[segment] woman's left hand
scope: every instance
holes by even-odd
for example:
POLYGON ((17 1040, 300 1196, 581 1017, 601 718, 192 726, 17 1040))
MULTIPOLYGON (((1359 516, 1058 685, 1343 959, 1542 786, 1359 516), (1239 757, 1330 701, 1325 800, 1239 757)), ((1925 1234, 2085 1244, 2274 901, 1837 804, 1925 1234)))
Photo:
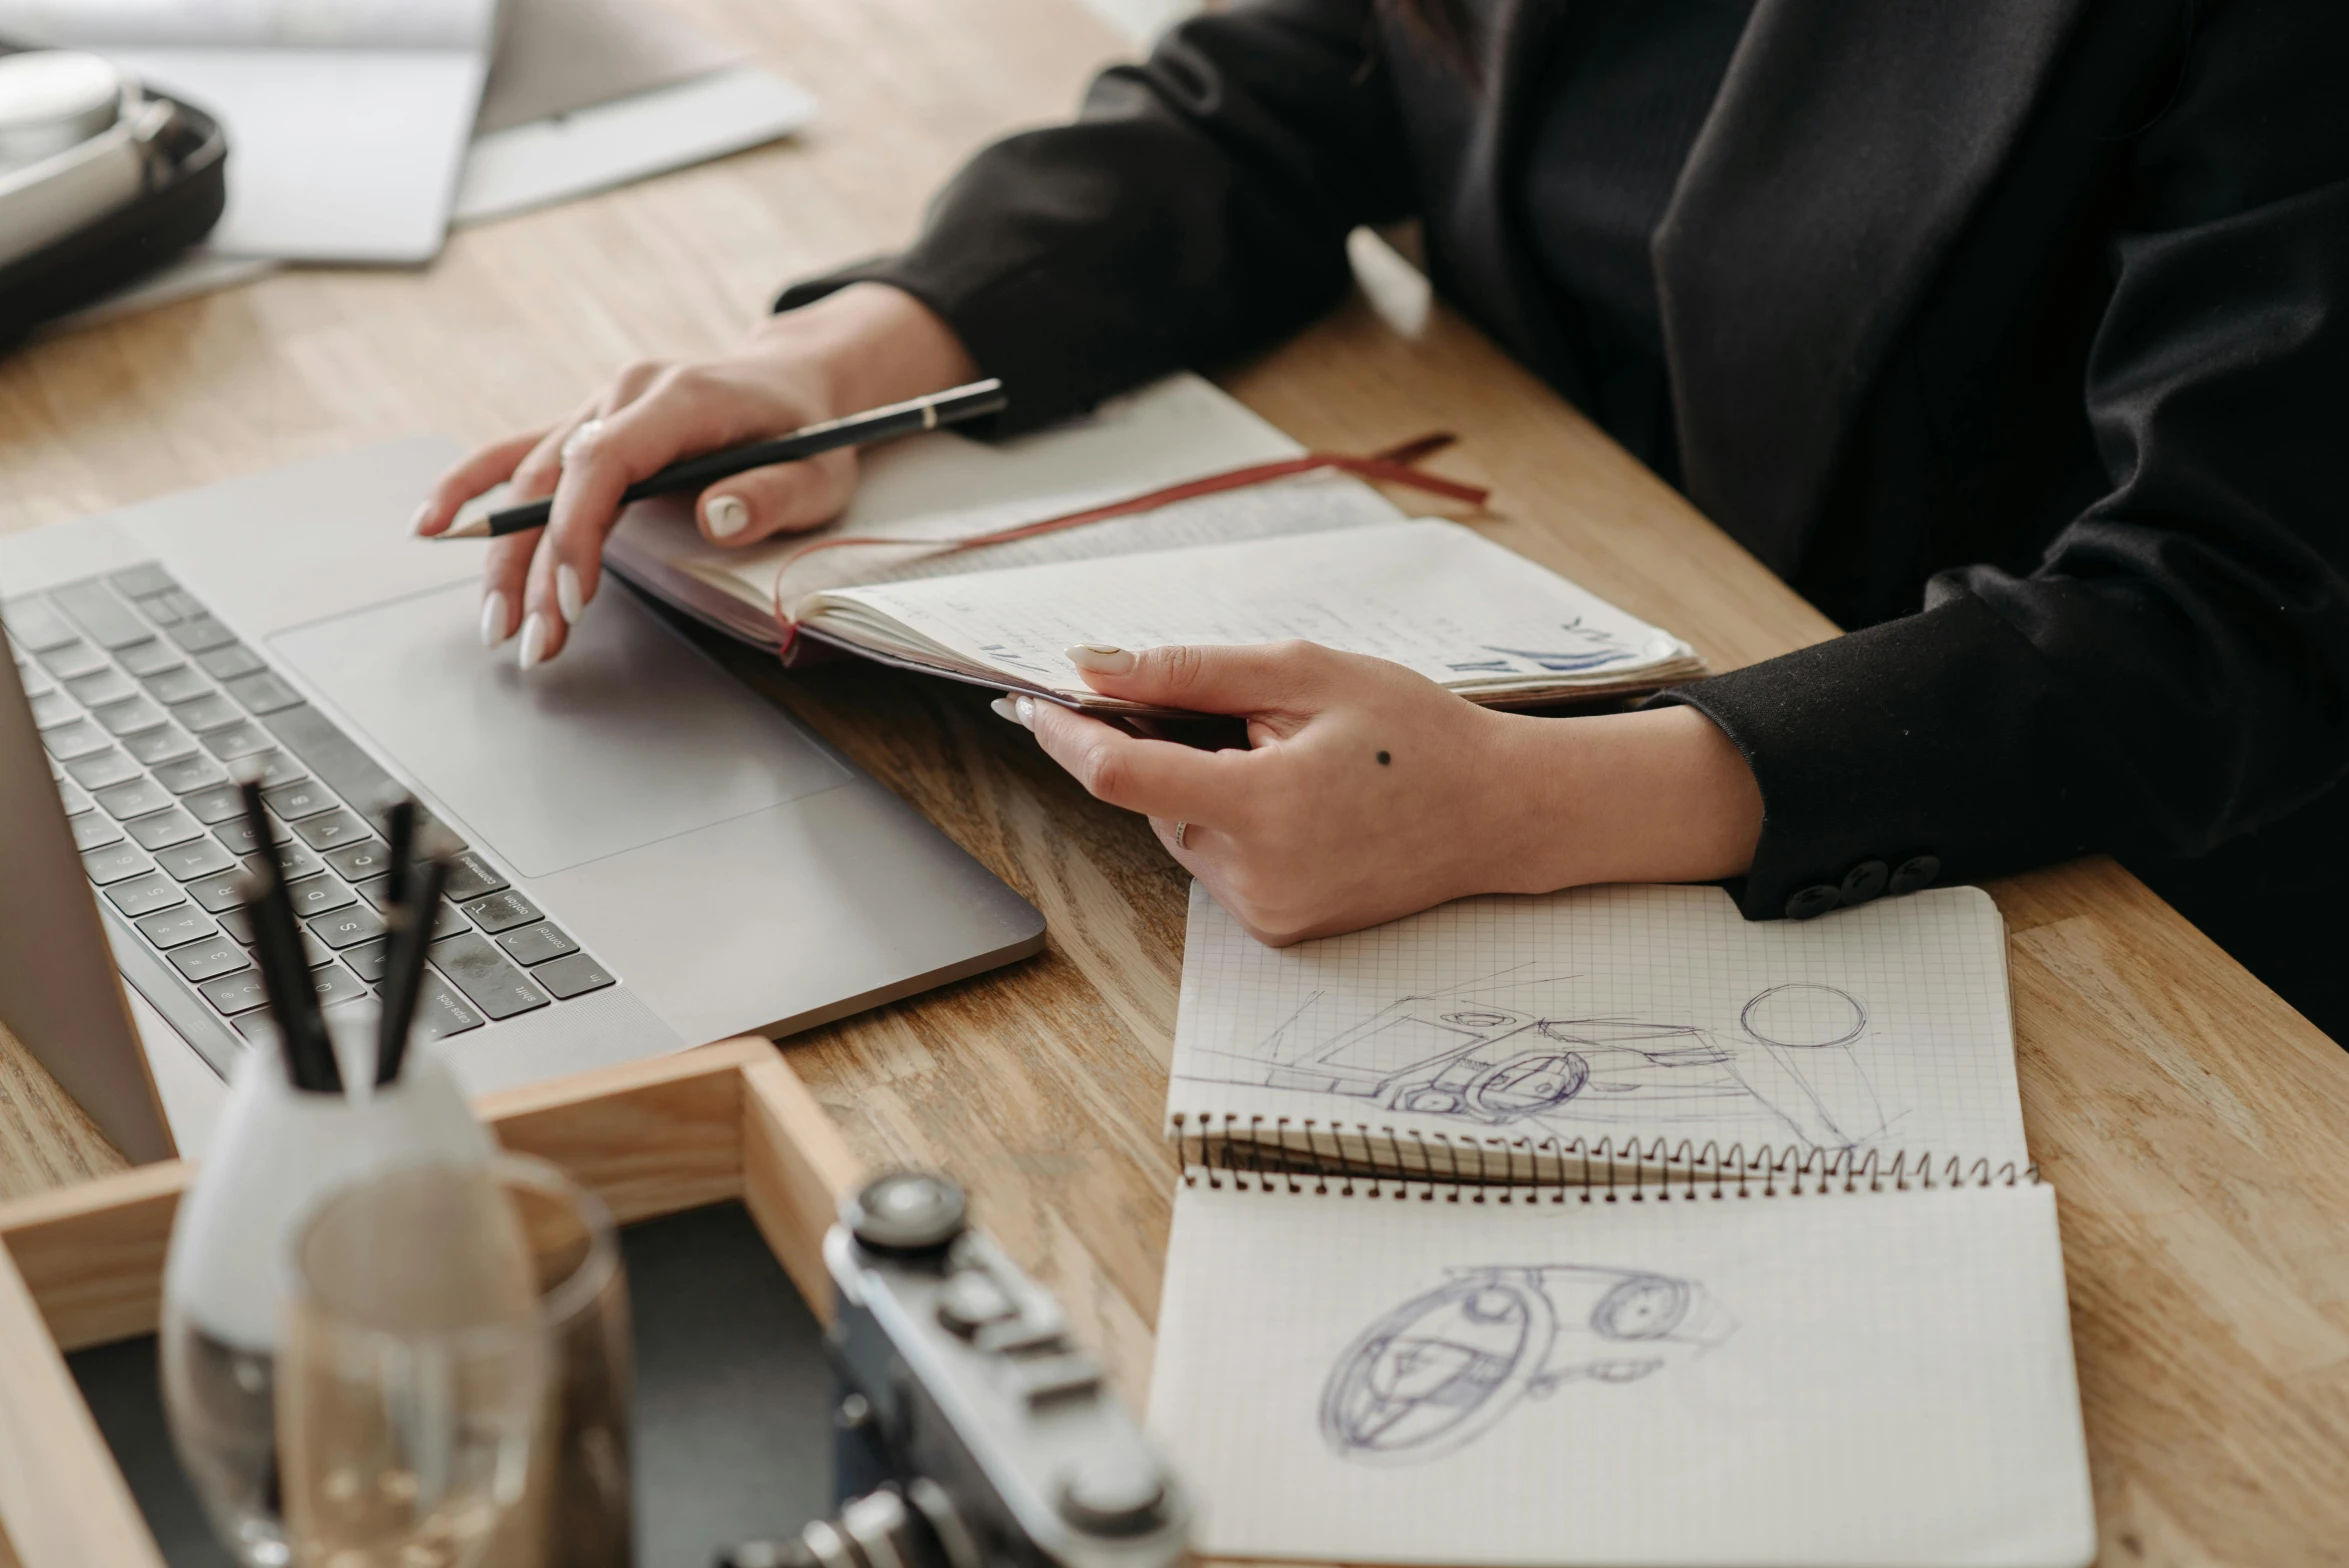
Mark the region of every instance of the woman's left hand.
POLYGON ((1250 749, 1213 751, 1137 737, 1045 700, 1005 698, 997 709, 1032 728, 1044 750, 1099 799, 1147 814, 1163 843, 1249 932, 1272 945, 1361 928, 1473 893, 1542 891, 1594 880, 1695 880, 1742 872, 1759 831, 1760 797, 1742 757, 1709 719, 1687 707, 1585 719, 1536 719, 1484 710, 1397 664, 1302 643, 1226 647, 1167 647, 1135 652, 1094 644, 1069 653, 1102 694, 1167 708, 1244 717, 1250 749), (1668 816, 1711 804, 1709 828, 1692 835, 1668 816))

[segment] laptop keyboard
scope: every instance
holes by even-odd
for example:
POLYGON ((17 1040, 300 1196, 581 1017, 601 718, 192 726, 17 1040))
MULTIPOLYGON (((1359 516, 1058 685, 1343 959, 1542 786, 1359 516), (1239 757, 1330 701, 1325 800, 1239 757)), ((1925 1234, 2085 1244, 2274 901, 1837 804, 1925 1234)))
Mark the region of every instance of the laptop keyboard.
MULTIPOLYGON (((249 1040, 267 1028, 263 990, 236 884, 262 851, 245 819, 231 770, 258 770, 319 998, 328 1006, 373 995, 385 971, 384 887, 388 849, 375 824, 405 790, 159 567, 146 565, 0 603, 12 652, 88 874, 110 911, 168 966, 170 980, 249 1040)), ((455 857, 418 1008, 418 1030, 438 1039, 603 990, 615 978, 444 824, 427 818, 423 833, 455 857)))

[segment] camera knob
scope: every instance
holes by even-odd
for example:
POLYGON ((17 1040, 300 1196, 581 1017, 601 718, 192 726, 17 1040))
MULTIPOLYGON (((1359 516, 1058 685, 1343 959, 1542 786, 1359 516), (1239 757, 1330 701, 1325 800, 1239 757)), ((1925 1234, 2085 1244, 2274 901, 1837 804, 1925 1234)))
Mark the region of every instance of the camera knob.
POLYGON ((921 1253, 943 1248, 962 1234, 967 1224, 966 1201, 960 1188, 948 1178, 928 1172, 904 1171, 886 1174, 865 1185, 842 1207, 842 1222, 861 1245, 883 1253, 921 1253))
POLYGON ((1086 1533, 1104 1536, 1128 1536, 1148 1533, 1163 1523, 1166 1486, 1164 1474, 1148 1454, 1132 1451, 1095 1454, 1079 1461, 1063 1478, 1057 1511, 1068 1524, 1086 1533))

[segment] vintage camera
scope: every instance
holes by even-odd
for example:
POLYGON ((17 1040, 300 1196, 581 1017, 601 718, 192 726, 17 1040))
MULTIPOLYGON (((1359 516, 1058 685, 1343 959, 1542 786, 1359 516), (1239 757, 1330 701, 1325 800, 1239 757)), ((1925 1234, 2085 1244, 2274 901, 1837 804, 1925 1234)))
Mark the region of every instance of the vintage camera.
POLYGON ((718 1568, 1173 1568, 1189 1558, 1190 1509, 1178 1484, 1104 1382, 1100 1365, 1070 1343, 1059 1305, 968 1222, 963 1194, 950 1180, 926 1173, 900 1172, 870 1182, 848 1202, 824 1243, 838 1311, 827 1341, 842 1390, 839 1419, 849 1450, 886 1479, 790 1540, 749 1542, 718 1555, 718 1568))

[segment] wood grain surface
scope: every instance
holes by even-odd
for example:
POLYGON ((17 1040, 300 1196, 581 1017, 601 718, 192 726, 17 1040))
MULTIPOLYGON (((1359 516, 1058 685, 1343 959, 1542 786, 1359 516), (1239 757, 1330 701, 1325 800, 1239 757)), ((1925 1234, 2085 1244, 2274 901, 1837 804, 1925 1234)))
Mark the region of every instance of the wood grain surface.
MULTIPOLYGON (((982 138, 1063 115, 1116 42, 1071 0, 694 0, 687 8, 815 91, 823 117, 796 141, 593 200, 464 233, 422 274, 301 272, 36 345, 0 363, 0 530, 50 523, 177 488, 426 428, 475 442, 559 416, 627 359, 697 353, 731 341, 783 279, 902 241, 933 184, 982 138)), ((2008 921, 2027 1133, 2058 1191, 2105 1561, 2114 1564, 2349 1562, 2349 1058, 2114 865, 2092 860, 1994 885, 2008 921)), ((1145 1384, 1175 1167, 1159 1136, 1181 958, 1184 879, 1139 821, 1089 801, 971 691, 851 666, 783 675, 744 652, 729 662, 907 799, 1045 911, 1050 945, 1033 961, 792 1039, 786 1054, 865 1165, 926 1163, 955 1173, 1012 1255, 1060 1291, 1076 1326, 1138 1400, 1145 1384)), ((1436 467, 1495 487, 1491 535, 1687 637, 1722 668, 1816 641, 1835 629, 1567 407, 1429 297, 1417 274, 1379 244, 1360 242, 1357 296, 1293 344, 1225 374, 1225 385, 1304 442, 1362 449, 1438 427, 1465 437, 1436 467)), ((110 1156, 10 1042, 0 1042, 0 1187, 23 1193, 108 1168, 110 1156)))

